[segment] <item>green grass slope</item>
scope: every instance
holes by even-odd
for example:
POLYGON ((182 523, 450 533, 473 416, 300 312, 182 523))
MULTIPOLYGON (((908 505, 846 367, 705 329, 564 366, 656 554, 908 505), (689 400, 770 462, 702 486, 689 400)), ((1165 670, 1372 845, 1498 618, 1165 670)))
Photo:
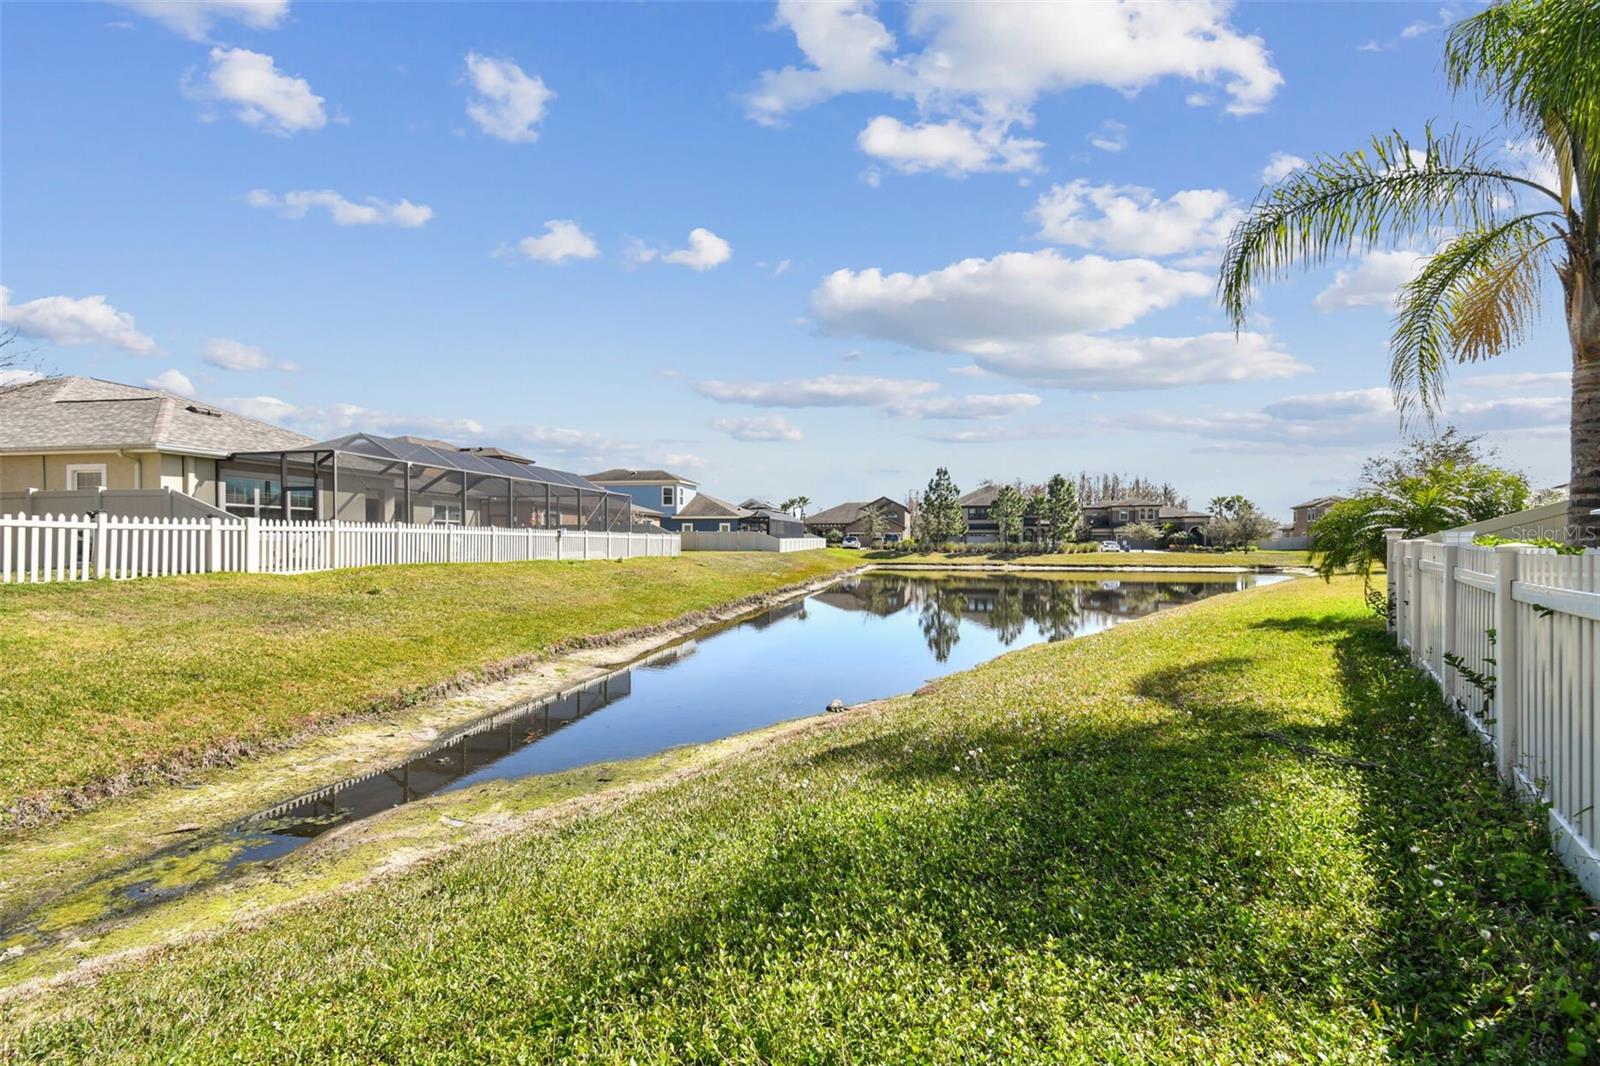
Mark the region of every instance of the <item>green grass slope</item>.
POLYGON ((1306 581, 1212 600, 1070 643, 1032 648, 903 698, 561 827, 469 848, 389 882, 113 972, 95 984, 0 1006, 19 1057, 65 1061, 744 1062, 1557 1062, 1594 1053, 1600 962, 1596 914, 1550 853, 1542 828, 1499 789, 1479 747, 1392 651, 1350 582, 1306 581))

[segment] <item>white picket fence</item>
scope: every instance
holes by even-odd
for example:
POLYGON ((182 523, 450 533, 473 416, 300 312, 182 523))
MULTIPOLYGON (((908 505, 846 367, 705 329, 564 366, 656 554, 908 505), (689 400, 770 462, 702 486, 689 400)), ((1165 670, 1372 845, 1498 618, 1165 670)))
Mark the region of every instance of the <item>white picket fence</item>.
POLYGON ((687 551, 762 551, 785 552, 816 550, 826 547, 826 542, 823 538, 811 536, 791 537, 779 537, 757 531, 702 531, 684 530, 681 534, 683 549, 687 551))
POLYGON ((211 518, 150 518, 110 516, 102 512, 94 516, 0 516, 0 583, 117 579, 224 571, 287 574, 353 567, 422 563, 611 559, 679 555, 681 548, 677 535, 542 529, 524 529, 211 518))
POLYGON ((1600 554, 1566 555, 1522 545, 1483 547, 1402 539, 1392 532, 1388 550, 1388 579, 1393 631, 1416 663, 1435 678, 1447 699, 1494 750, 1501 775, 1531 801, 1546 803, 1555 849, 1590 894, 1600 900, 1600 662, 1600 554))

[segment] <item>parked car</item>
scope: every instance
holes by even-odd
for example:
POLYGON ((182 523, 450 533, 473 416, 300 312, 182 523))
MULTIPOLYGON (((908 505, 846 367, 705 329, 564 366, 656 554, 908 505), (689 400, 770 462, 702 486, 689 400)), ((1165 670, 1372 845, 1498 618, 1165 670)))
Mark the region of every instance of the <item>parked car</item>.
POLYGON ((840 546, 845 549, 860 549, 862 546, 860 538, 854 535, 844 536, 840 546))
POLYGON ((1100 550, 1104 552, 1119 552, 1123 551, 1121 544, 1115 540, 1106 540, 1101 543, 1100 550))

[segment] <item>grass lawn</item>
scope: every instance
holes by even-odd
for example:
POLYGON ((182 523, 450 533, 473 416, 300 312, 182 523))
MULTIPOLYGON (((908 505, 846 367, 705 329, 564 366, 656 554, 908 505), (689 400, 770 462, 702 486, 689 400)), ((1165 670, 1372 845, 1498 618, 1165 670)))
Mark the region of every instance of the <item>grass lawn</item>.
POLYGON ((112 971, 95 983, 0 1005, 18 1057, 66 1061, 741 1062, 1376 1062, 1380 1061, 1559 1062, 1596 1053, 1600 917, 1549 852, 1543 829, 1499 789, 1479 747, 1394 653, 1350 581, 1304 581, 1202 602, 1074 642, 1027 649, 903 699, 829 720, 821 727, 583 818, 460 850, 388 882, 112 971))
POLYGON ((855 554, 833 551, 802 553, 696 553, 682 557, 605 562, 389 567, 291 576, 220 574, 121 582, 0 586, 0 825, 21 800, 34 802, 186 755, 283 736, 327 719, 414 697, 434 684, 577 638, 648 625, 809 579, 861 562, 855 554))
POLYGON ((882 564, 989 565, 1006 564, 1020 566, 1077 566, 1097 568, 1138 566, 1223 567, 1299 567, 1308 565, 1308 553, 1304 551, 1167 552, 1161 551, 1015 554, 960 553, 950 554, 936 552, 901 555, 880 551, 861 552, 869 560, 882 564))

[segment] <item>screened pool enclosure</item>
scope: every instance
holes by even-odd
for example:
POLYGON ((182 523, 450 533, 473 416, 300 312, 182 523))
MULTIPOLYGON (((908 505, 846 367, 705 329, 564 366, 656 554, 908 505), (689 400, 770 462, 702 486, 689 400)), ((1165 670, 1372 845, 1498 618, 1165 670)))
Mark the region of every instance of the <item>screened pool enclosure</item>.
POLYGON ((458 449, 443 442, 358 433, 292 450, 239 453, 219 463, 219 505, 235 516, 295 520, 313 520, 626 532, 632 528, 629 496, 604 490, 579 476, 545 467, 496 448, 458 449))

